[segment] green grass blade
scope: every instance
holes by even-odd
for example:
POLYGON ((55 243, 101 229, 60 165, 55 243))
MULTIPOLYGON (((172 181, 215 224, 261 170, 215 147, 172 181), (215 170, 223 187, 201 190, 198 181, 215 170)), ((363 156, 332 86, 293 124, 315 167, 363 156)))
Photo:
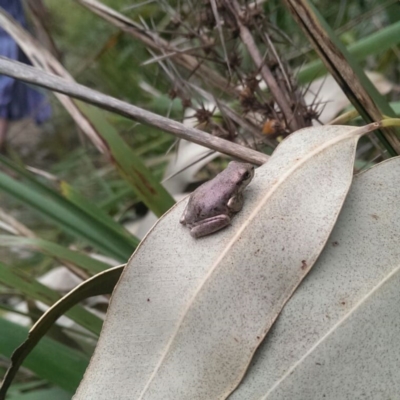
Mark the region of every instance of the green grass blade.
MULTIPOLYGON (((32 371, 38 376, 47 380, 68 391, 74 393, 86 369, 89 361, 87 357, 81 353, 57 342, 49 338, 44 337, 25 361, 24 366, 32 371)), ((18 347, 28 336, 28 329, 21 326, 0 318, 0 353, 9 358, 14 349, 18 347)), ((4 400, 7 388, 3 385, 0 390, 0 399, 4 400)))
MULTIPOLYGON (((400 21, 387 27, 383 28, 367 37, 359 40, 358 42, 347 47, 347 51, 358 61, 363 60, 370 55, 377 54, 389 50, 392 46, 396 46, 400 41, 400 21)), ((321 60, 315 60, 305 65, 300 71, 298 75, 298 80, 300 84, 305 84, 317 78, 326 74, 327 72, 325 67, 321 60)))
POLYGON ((29 238, 17 236, 5 235, 0 235, 0 246, 17 246, 34 249, 55 258, 72 263, 80 268, 90 274, 98 273, 110 268, 110 265, 102 262, 86 255, 80 252, 71 250, 55 243, 39 238, 29 238))
POLYGON ((61 192, 63 196, 100 223, 106 225, 109 229, 114 231, 117 235, 125 236, 127 241, 130 241, 133 247, 136 247, 138 244, 138 239, 132 235, 121 225, 116 222, 107 214, 101 209, 78 193, 73 187, 63 180, 60 185, 61 192))
POLYGON ((95 218, 91 215, 63 197, 55 191, 43 184, 29 173, 3 157, 0 157, 0 161, 24 178, 24 183, 17 181, 0 171, 0 189, 12 196, 23 203, 33 208, 56 223, 64 230, 74 236, 82 238, 102 252, 115 258, 122 261, 126 261, 133 252, 135 248, 134 243, 140 242, 133 237, 128 239, 126 234, 122 235, 114 230, 110 229, 107 223, 103 223, 100 218, 95 218))
MULTIPOLYGON (((379 92, 368 78, 356 59, 346 48, 336 35, 315 6, 308 0, 306 0, 314 14, 334 45, 338 48, 354 74, 352 80, 348 78, 345 84, 349 90, 347 95, 353 105, 367 123, 377 121, 381 119, 383 115, 394 117, 396 116, 388 101, 379 92), (354 83, 355 78, 359 81, 358 85, 354 83), (372 103, 369 99, 372 99, 372 103)), ((374 132, 375 134, 391 156, 397 156, 400 152, 400 138, 394 126, 374 132)), ((345 76, 345 68, 342 61, 335 65, 340 76, 345 76)), ((339 80, 335 77, 339 84, 339 80)))
POLYGON ((124 141, 112 125, 107 122, 100 111, 82 102, 76 100, 75 102, 82 113, 86 115, 107 144, 113 157, 112 161, 115 165, 124 179, 130 184, 137 195, 157 216, 161 216, 176 203, 164 187, 159 183, 145 166, 140 159, 124 141))
MULTIPOLYGON (((30 299, 34 299, 42 302, 50 306, 59 300, 61 296, 59 294, 33 279, 30 275, 16 268, 12 268, 0 263, 0 281, 5 285, 15 289, 27 296, 30 299)), ((78 305, 68 311, 67 316, 78 324, 99 336, 103 321, 98 317, 86 310, 78 305)))
POLYGON ((9 387, 20 366, 53 324, 59 316, 65 313, 79 302, 88 297, 103 294, 107 294, 112 292, 122 273, 125 266, 118 266, 103 272, 87 280, 67 294, 42 315, 29 332, 28 338, 23 342, 13 354, 11 366, 7 370, 6 376, 3 382, 4 392, 9 387))
MULTIPOLYGON (((373 100, 383 114, 394 117, 394 113, 389 104, 385 99, 383 95, 381 95, 365 74, 364 70, 360 66, 355 56, 349 51, 346 48, 342 43, 317 9, 313 6, 311 2, 307 0, 307 2, 323 28, 329 36, 331 40, 343 54, 347 62, 368 94, 373 100)), ((400 36, 400 23, 399 21, 397 32, 399 36, 400 36)), ((363 110, 358 110, 362 116, 363 110)), ((398 37, 396 41, 400 42, 400 38, 398 37)), ((367 122, 370 121, 367 117, 367 122)))
POLYGON ((8 398, 10 400, 71 400, 72 394, 61 389, 62 388, 54 387, 53 388, 43 389, 30 391, 26 393, 21 393, 14 395, 9 395, 8 398))
MULTIPOLYGON (((359 65, 355 57, 351 55, 343 44, 337 37, 329 25, 314 5, 308 0, 284 0, 284 3, 311 43, 334 78, 366 123, 382 120, 384 114, 393 118, 394 113, 389 104, 366 76, 363 70, 359 65)), ((400 140, 394 127, 386 126, 375 133, 378 138, 389 154, 393 156, 400 154, 400 140)))

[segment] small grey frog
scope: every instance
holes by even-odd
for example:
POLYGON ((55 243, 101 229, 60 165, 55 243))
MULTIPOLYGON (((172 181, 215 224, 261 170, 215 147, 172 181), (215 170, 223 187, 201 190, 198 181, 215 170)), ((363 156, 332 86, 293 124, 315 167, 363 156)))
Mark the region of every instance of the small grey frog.
POLYGON ((230 224, 231 218, 234 214, 241 210, 244 203, 243 192, 254 176, 254 168, 251 164, 232 161, 227 168, 211 180, 198 187, 190 196, 187 206, 179 222, 188 227, 192 236, 196 238, 208 235, 225 227, 230 224))

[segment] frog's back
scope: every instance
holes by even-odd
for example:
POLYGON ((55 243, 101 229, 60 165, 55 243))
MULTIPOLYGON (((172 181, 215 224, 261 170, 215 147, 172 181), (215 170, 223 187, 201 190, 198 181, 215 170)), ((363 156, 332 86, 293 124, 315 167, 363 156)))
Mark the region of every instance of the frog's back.
POLYGON ((197 189, 195 195, 191 197, 188 206, 186 218, 192 220, 199 220, 222 214, 231 214, 227 204, 230 198, 234 195, 236 187, 236 182, 228 177, 220 176, 218 180, 212 180, 205 183, 197 189))
POLYGON ((181 219, 181 223, 190 226, 198 225, 203 220, 213 217, 223 215, 230 217, 241 209, 243 202, 242 192, 252 179, 254 175, 254 167, 250 164, 233 161, 229 163, 227 168, 219 174, 212 180, 205 183, 195 190, 190 197, 188 204, 181 219))

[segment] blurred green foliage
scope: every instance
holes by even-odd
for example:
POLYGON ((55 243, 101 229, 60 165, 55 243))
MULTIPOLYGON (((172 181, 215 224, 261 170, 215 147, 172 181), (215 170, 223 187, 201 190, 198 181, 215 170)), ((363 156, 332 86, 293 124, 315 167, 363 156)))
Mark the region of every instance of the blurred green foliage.
MULTIPOLYGON (((143 44, 117 29, 72 0, 44 0, 52 15, 49 23, 51 34, 62 54, 62 63, 79 83, 163 115, 183 120, 183 109, 180 99, 172 100, 169 95, 172 85, 156 62, 143 67, 142 63, 152 57, 143 44)), ((9 156, 15 164, 32 166, 54 175, 53 180, 36 175, 37 187, 44 186, 56 196, 60 194, 60 182, 66 182, 73 192, 75 200, 82 195, 82 203, 87 211, 92 203, 94 213, 98 212, 99 220, 104 213, 118 223, 134 220, 140 213, 138 200, 131 187, 118 173, 107 158, 98 152, 78 130, 65 110, 53 99, 54 113, 52 122, 43 128, 40 141, 33 146, 22 143, 11 150, 9 156)), ((391 26, 400 20, 400 4, 392 0, 360 0, 344 1, 314 0, 315 5, 342 41, 351 46, 384 27, 391 26)), ((153 128, 138 124, 120 116, 104 112, 107 119, 134 152, 150 169, 156 179, 161 180, 166 166, 165 156, 174 142, 173 137, 153 128)), ((269 22, 273 26, 275 45, 280 54, 284 54, 293 74, 296 69, 318 58, 279 0, 270 0, 262 3, 269 22)), ((8 194, 0 192, 0 207, 29 228, 40 238, 66 248, 72 246, 74 250, 87 253, 96 250, 88 245, 89 240, 80 240, 77 235, 69 235, 45 218, 35 213, 25 204, 18 203, 8 194)), ((30 274, 33 279, 58 265, 61 261, 51 253, 28 245, 24 251, 10 244, 9 248, 0 247, 0 255, 4 263, 30 274)), ((143 1, 123 0, 104 0, 104 3, 139 23, 145 23, 151 28, 156 27, 162 30, 168 25, 169 17, 165 7, 185 6, 184 2, 151 2, 135 8, 130 7, 143 1)), ((28 373, 22 371, 9 399, 24 398, 18 388, 32 383, 31 394, 53 399, 69 398, 67 394, 52 386, 52 382, 70 391, 74 389, 52 377, 48 377, 49 370, 41 375, 34 366, 29 365, 44 381, 37 380, 28 373)), ((363 67, 378 70, 393 81, 400 82, 400 68, 398 47, 377 54, 365 56, 360 61, 363 67)), ((0 285, 0 302, 7 311, 25 296, 14 287, 0 285)), ((23 184, 23 174, 18 174, 15 169, 2 165, 2 173, 12 176, 6 181, 12 186, 12 178, 18 188, 23 184)), ((18 345, 26 333, 26 328, 16 329, 18 340, 3 340, 4 347, 18 345)), ((93 346, 93 337, 89 343, 78 334, 73 340, 82 349, 93 346)), ((131 248, 127 245, 122 252, 103 251, 102 254, 128 256, 131 248)), ((73 350, 82 355, 78 364, 82 371, 87 361, 83 351, 73 350)), ((394 92, 390 100, 399 100, 400 92, 394 92)), ((9 348, 1 353, 8 357, 13 349, 9 348)), ((4 322, 8 332, 12 331, 10 323, 4 322)), ((243 63, 250 68, 250 60, 245 58, 243 63)), ((75 206, 62 204, 70 210, 75 206)), ((128 240, 134 249, 134 240, 128 240)), ((20 312, 29 316, 29 310, 20 312)), ((74 377, 75 386, 80 379, 74 377)), ((165 34, 172 40, 173 34, 165 34)), ((367 159, 360 162, 366 166, 367 159)), ((66 353, 63 345, 61 353, 66 353)), ((372 158, 370 152, 365 156, 372 158)), ((108 224, 103 221, 102 228, 108 224)))

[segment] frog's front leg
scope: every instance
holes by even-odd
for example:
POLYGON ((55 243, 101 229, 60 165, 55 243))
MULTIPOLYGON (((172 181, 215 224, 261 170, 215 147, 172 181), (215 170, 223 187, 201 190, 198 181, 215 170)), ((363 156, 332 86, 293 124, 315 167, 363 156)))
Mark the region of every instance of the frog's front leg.
POLYGON ((238 193, 230 198, 227 204, 228 207, 231 211, 236 213, 242 209, 244 201, 244 198, 242 194, 240 193, 238 193))
POLYGON ((188 205, 186 205, 186 207, 181 217, 179 222, 184 225, 186 225, 186 218, 188 210, 188 205))
POLYGON ((203 220, 198 223, 190 229, 190 234, 195 238, 197 238, 208 235, 221 229, 229 225, 231 220, 229 216, 222 214, 217 216, 211 217, 203 220))

